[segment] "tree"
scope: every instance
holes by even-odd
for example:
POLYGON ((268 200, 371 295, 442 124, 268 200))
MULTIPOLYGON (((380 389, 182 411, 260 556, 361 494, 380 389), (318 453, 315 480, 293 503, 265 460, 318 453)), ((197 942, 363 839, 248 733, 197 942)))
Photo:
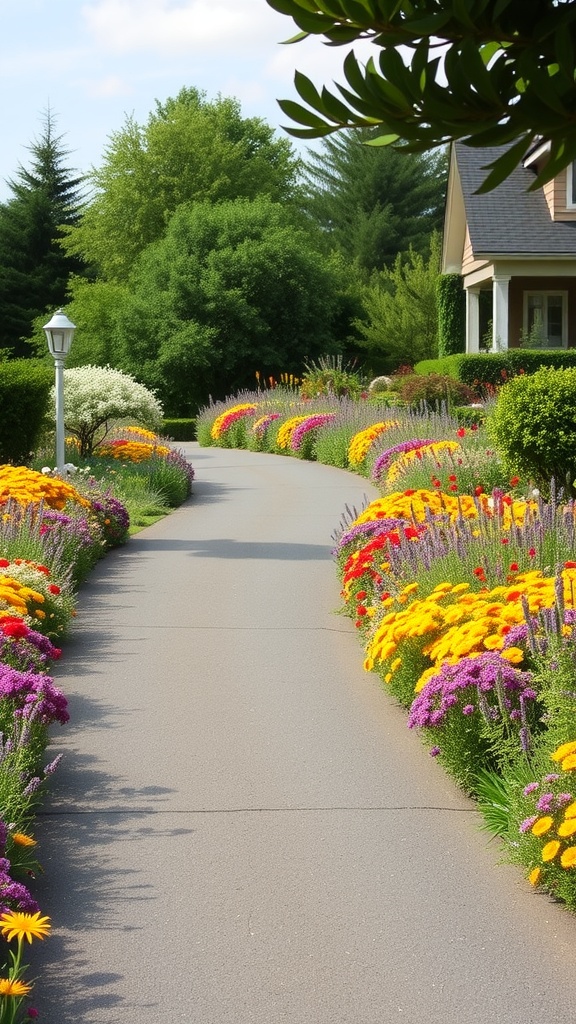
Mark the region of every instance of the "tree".
MULTIPOLYGON (((68 432, 77 438, 80 444, 80 455, 85 456, 91 453, 95 445, 101 442, 107 433, 109 424, 116 419, 133 418, 140 425, 158 430, 162 420, 162 408, 155 395, 129 375, 112 368, 88 365, 78 368, 65 368, 64 376, 65 427, 68 432)), ((50 407, 54 409, 54 393, 50 407)))
POLYGON ((378 270, 393 263, 398 253, 411 248, 422 253, 428 250, 431 232, 442 226, 447 172, 446 160, 443 154, 439 157, 416 154, 402 155, 392 148, 377 149, 361 144, 374 133, 364 132, 323 139, 322 152, 312 154, 304 166, 307 211, 321 227, 330 241, 349 259, 368 271, 378 270))
POLYGON ((130 116, 121 130, 111 135, 102 167, 92 171, 88 177, 94 195, 80 223, 68 232, 64 247, 68 253, 83 258, 104 279, 117 282, 126 281, 137 258, 146 246, 162 237, 171 216, 181 204, 193 202, 220 202, 242 197, 252 199, 259 195, 285 201, 294 193, 297 164, 289 140, 275 138, 273 129, 259 118, 242 118, 238 100, 219 97, 214 101, 206 101, 204 93, 188 87, 162 105, 159 101, 143 127, 130 116))
POLYGON ((40 137, 28 147, 32 155, 30 168, 20 166, 16 177, 7 182, 13 197, 0 206, 0 347, 11 349, 14 355, 31 355, 26 342, 31 333, 33 319, 64 304, 69 275, 82 271, 83 265, 78 258, 65 255, 59 244, 64 226, 75 224, 80 216, 82 201, 81 188, 82 180, 64 165, 68 151, 62 146, 62 136, 55 135, 55 119, 50 109, 43 114, 43 129, 40 137))
POLYGON ((355 325, 362 339, 361 344, 381 363, 384 356, 390 371, 401 364, 412 364, 423 359, 434 358, 437 354, 438 317, 437 308, 437 283, 441 267, 441 242, 439 232, 431 237, 427 259, 412 249, 408 254, 398 255, 392 269, 386 269, 373 277, 371 284, 366 290, 364 302, 365 314, 355 325))
POLYGON ((420 152, 457 140, 479 147, 515 143, 495 161, 482 189, 489 190, 505 178, 519 162, 530 145, 540 137, 550 143, 550 161, 531 187, 538 188, 576 158, 576 2, 568 0, 349 0, 266 0, 272 8, 291 17, 302 31, 290 41, 296 41, 310 34, 322 35, 331 46, 348 44, 368 38, 381 50, 377 59, 370 58, 363 68, 351 52, 342 65, 346 85, 337 85, 338 95, 324 88, 319 92, 308 78, 297 72, 294 84, 305 106, 290 100, 279 101, 284 112, 302 128, 288 128, 292 135, 303 138, 321 137, 344 127, 380 126, 380 144, 403 142, 403 148, 420 152))
POLYGON ((351 318, 346 292, 347 284, 341 260, 324 257, 309 231, 294 225, 292 214, 282 205, 262 197, 251 201, 243 199, 215 204, 207 202, 180 206, 171 219, 164 238, 146 248, 135 267, 128 286, 79 284, 67 312, 80 328, 71 355, 77 362, 89 361, 91 347, 103 345, 98 336, 100 326, 91 297, 91 289, 115 288, 116 316, 112 325, 113 302, 107 303, 107 331, 112 330, 116 341, 116 365, 133 373, 149 387, 157 389, 169 415, 190 415, 211 395, 222 398, 241 387, 254 387, 256 370, 279 377, 282 372, 300 370, 308 358, 339 350, 341 339, 348 332, 351 318))

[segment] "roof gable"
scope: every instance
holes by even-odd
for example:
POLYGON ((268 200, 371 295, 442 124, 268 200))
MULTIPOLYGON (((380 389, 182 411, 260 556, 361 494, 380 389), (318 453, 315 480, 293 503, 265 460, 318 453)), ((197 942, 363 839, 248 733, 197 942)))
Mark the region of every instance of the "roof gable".
MULTIPOLYGON (((542 189, 531 192, 527 191, 535 178, 535 170, 520 165, 496 189, 481 195, 475 194, 486 176, 486 167, 509 147, 487 147, 475 149, 456 142, 452 155, 460 184, 473 253, 475 257, 576 255, 576 221, 553 221, 542 189)), ((447 208, 447 229, 449 232, 449 212, 447 208)))

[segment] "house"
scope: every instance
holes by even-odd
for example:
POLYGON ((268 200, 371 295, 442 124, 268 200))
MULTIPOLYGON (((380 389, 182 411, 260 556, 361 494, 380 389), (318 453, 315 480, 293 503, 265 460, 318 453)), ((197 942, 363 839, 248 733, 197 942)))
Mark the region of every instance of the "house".
POLYGON ((488 173, 484 168, 508 147, 471 148, 457 142, 452 148, 448 184, 443 251, 443 273, 461 273, 466 295, 466 352, 477 352, 488 334, 492 351, 521 346, 523 342, 538 348, 576 347, 576 166, 572 164, 544 187, 531 192, 527 191, 547 157, 547 143, 536 143, 509 177, 491 193, 475 194, 488 173))

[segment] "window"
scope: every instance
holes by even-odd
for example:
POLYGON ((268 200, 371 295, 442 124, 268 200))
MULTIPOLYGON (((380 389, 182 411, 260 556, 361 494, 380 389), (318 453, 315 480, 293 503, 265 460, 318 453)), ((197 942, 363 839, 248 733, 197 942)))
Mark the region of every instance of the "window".
POLYGON ((567 346, 567 292, 524 292, 524 340, 528 347, 535 348, 559 348, 567 346))
POLYGON ((566 168, 566 208, 576 209, 576 161, 574 161, 566 168))

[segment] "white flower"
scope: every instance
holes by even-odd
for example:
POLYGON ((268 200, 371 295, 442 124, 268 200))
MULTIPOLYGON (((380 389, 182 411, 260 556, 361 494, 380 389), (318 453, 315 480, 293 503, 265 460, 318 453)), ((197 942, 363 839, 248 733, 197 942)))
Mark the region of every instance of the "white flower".
POLYGON ((65 472, 71 475, 77 472, 77 467, 72 463, 67 463, 65 464, 64 464, 63 468, 65 472))
POLYGON ((535 488, 532 491, 532 496, 535 498, 539 497, 540 493, 539 489, 535 488))
POLYGON ((50 467, 46 466, 41 469, 41 473, 45 475, 50 475, 53 471, 50 467))

